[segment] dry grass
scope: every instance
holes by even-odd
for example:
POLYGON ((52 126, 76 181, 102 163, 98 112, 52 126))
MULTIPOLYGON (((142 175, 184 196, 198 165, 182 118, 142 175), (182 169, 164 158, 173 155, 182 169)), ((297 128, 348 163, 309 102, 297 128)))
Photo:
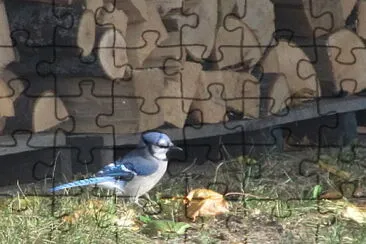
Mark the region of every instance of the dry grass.
MULTIPOLYGON (((278 154, 271 152, 256 160, 251 160, 243 158, 233 159, 228 155, 228 159, 218 165, 208 162, 203 165, 193 165, 177 177, 166 176, 150 195, 161 205, 161 211, 152 215, 132 204, 113 197, 99 198, 88 193, 73 197, 59 197, 55 199, 48 197, 30 197, 20 191, 16 198, 2 198, 0 206, 0 243, 171 243, 366 243, 366 233, 364 226, 342 217, 342 207, 338 204, 340 200, 333 201, 312 199, 315 189, 320 186, 324 190, 337 188, 340 180, 326 172, 311 176, 299 175, 299 168, 303 159, 317 158, 318 152, 314 150, 305 151, 278 154), (219 192, 231 191, 252 194, 245 197, 230 197, 230 213, 222 216, 201 218, 194 224, 184 217, 184 208, 178 200, 162 200, 161 196, 184 196, 187 189, 201 188, 208 187, 219 192), (171 234, 167 235, 152 235, 143 231, 144 223, 140 220, 146 218, 189 222, 191 226, 184 235, 171 234)), ((333 165, 352 174, 354 179, 361 179, 365 172, 363 161, 366 151, 360 146, 353 155, 350 150, 340 153, 335 150, 321 151, 322 158, 333 165)), ((182 168, 176 168, 176 172, 182 172, 182 168)))

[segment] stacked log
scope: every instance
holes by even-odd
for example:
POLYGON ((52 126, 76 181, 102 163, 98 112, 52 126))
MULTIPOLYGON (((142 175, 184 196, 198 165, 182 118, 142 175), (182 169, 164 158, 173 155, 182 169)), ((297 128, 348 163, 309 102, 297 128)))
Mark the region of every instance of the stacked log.
POLYGON ((71 133, 132 133, 165 126, 184 127, 187 121, 198 123, 224 123, 230 119, 229 113, 234 112, 242 119, 254 119, 265 116, 277 115, 293 106, 300 106, 305 102, 321 96, 333 96, 341 92, 360 93, 366 86, 361 70, 365 65, 365 28, 361 22, 355 30, 346 29, 346 23, 356 6, 360 20, 365 17, 365 4, 347 0, 264 0, 252 1, 230 0, 178 0, 174 1, 152 0, 85 0, 81 1, 59 0, 9 0, 1 3, 0 8, 3 13, 1 46, 2 54, 0 89, 0 130, 6 118, 24 114, 19 109, 30 109, 31 129, 37 132, 61 128, 71 133), (20 87, 3 75, 12 71, 11 79, 23 78, 20 87), (15 58, 11 37, 15 40, 19 58, 15 58), (13 90, 17 90, 18 95, 11 95, 13 90))

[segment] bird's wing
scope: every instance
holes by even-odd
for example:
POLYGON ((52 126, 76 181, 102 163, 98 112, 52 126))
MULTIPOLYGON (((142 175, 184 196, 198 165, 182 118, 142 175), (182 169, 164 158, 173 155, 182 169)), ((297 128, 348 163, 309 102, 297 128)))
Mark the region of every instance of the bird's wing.
POLYGON ((95 177, 87 179, 79 180, 64 184, 57 186, 48 190, 51 192, 53 192, 69 188, 82 186, 98 184, 100 183, 113 182, 117 180, 113 177, 105 176, 107 177, 95 177))
POLYGON ((145 176, 150 175, 154 173, 158 170, 159 166, 159 162, 158 162, 152 157, 138 151, 140 149, 137 149, 128 154, 124 157, 120 159, 115 162, 116 165, 121 165, 128 170, 133 171, 136 175, 141 176, 145 176))
POLYGON ((97 172, 96 176, 99 177, 113 177, 116 179, 124 181, 128 181, 132 180, 133 177, 137 175, 137 174, 132 167, 128 164, 122 164, 112 163, 105 166, 99 171, 97 172))

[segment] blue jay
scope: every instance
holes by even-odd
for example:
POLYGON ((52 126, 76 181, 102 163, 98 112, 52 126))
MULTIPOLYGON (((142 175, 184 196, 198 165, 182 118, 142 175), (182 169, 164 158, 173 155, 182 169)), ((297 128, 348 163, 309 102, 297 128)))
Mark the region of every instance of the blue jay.
POLYGON ((172 149, 184 150, 182 148, 175 146, 167 135, 159 132, 147 132, 142 134, 140 141, 137 148, 130 152, 124 157, 119 159, 113 163, 106 165, 92 177, 87 179, 79 180, 60 185, 50 189, 49 191, 53 192, 69 188, 92 185, 96 185, 103 188, 110 189, 116 189, 117 194, 122 196, 135 197, 135 203, 138 203, 138 198, 142 195, 146 195, 150 200, 148 193, 160 180, 166 172, 168 161, 166 153, 172 149))

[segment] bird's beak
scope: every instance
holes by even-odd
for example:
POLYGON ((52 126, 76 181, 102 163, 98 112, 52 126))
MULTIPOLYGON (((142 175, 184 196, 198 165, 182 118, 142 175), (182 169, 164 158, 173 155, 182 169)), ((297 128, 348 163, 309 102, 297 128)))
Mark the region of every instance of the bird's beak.
POLYGON ((184 150, 180 147, 176 146, 173 144, 171 144, 169 150, 177 150, 182 151, 184 150))

